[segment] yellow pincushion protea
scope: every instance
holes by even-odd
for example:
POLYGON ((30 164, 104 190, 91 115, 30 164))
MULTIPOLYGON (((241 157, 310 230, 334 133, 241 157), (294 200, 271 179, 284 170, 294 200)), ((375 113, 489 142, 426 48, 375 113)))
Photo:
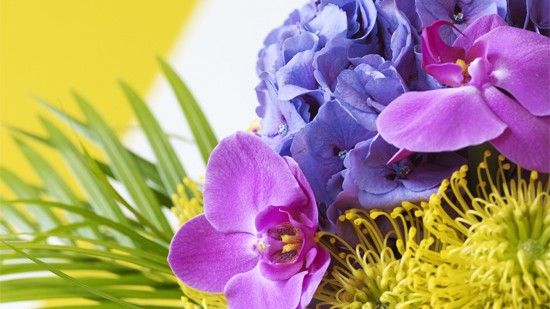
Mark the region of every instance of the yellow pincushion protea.
MULTIPOLYGON (((203 213, 203 197, 202 193, 199 189, 199 184, 185 177, 182 184, 178 185, 177 192, 172 197, 173 205, 172 212, 178 217, 180 225, 182 225, 189 220, 202 213, 203 213)), ((184 294, 181 298, 185 308, 192 309, 197 309, 201 308, 208 309, 216 309, 227 308, 227 303, 224 296, 221 294, 212 294, 196 290, 179 281, 180 286, 184 294)))
POLYGON ((450 180, 445 180, 436 194, 432 195, 429 201, 416 205, 406 202, 390 213, 381 211, 349 210, 338 219, 350 223, 357 238, 352 244, 332 233, 322 232, 318 233, 319 241, 332 252, 333 262, 315 296, 318 301, 318 308, 548 308, 550 303, 550 184, 540 180, 537 172, 531 172, 528 180, 524 179, 522 170, 517 166, 515 174, 511 172, 512 167, 502 156, 498 157, 498 175, 492 175, 488 166, 489 152, 485 152, 483 161, 477 169, 478 187, 475 193, 471 191, 466 180, 468 169, 465 165, 453 174, 450 180))
POLYGON ((415 297, 410 283, 418 266, 412 256, 411 248, 422 241, 421 221, 414 215, 417 206, 410 203, 403 203, 403 207, 398 207, 390 213, 376 210, 370 211, 358 209, 350 209, 338 219, 343 223, 349 223, 352 227, 357 238, 354 245, 332 233, 324 232, 318 232, 319 240, 331 253, 333 263, 317 291, 315 298, 318 302, 317 308, 395 308, 422 307, 422 299, 415 297))
POLYGON ((172 197, 173 206, 172 211, 176 216, 179 220, 179 224, 182 225, 189 220, 193 218, 198 215, 203 213, 203 196, 198 183, 188 178, 184 178, 183 183, 178 185, 176 193, 173 194, 172 197))
POLYGON ((416 213, 422 216, 426 230, 442 244, 439 248, 425 246, 416 250, 417 262, 423 264, 421 277, 427 279, 416 283, 416 293, 429 299, 431 307, 459 308, 548 308, 550 301, 550 190, 548 182, 541 181, 537 172, 531 172, 529 180, 525 180, 521 168, 517 168, 515 179, 507 181, 512 166, 500 155, 498 159, 499 168, 496 176, 492 175, 488 167, 488 158, 490 153, 486 152, 483 161, 476 170, 479 184, 476 194, 472 193, 467 184, 466 177, 467 167, 455 172, 450 180, 443 183, 438 193, 432 196, 429 201, 420 206, 424 209, 416 213), (422 256, 440 256, 436 259, 433 258, 422 260, 422 256))

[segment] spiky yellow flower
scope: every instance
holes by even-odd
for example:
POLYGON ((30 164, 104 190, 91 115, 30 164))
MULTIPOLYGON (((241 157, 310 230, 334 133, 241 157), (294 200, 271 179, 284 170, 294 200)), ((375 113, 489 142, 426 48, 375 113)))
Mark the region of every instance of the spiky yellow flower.
POLYGON ((444 181, 438 193, 432 196, 428 202, 422 204, 422 211, 417 212, 423 219, 425 228, 433 239, 440 241, 440 248, 425 246, 416 250, 417 262, 422 263, 422 276, 427 279, 416 284, 416 293, 430 300, 431 307, 458 308, 541 308, 550 304, 550 189, 548 181, 544 185, 537 172, 531 172, 529 180, 525 180, 521 170, 518 166, 515 177, 508 176, 511 172, 511 165, 500 155, 498 159, 499 168, 496 176, 492 175, 488 166, 488 158, 491 153, 486 152, 483 161, 476 170, 479 184, 475 195, 469 188, 466 180, 467 168, 463 167, 451 177, 450 181, 444 181), (420 260, 426 255, 440 256, 436 259, 420 260))
POLYGON ((180 225, 182 225, 189 220, 202 213, 203 213, 203 196, 198 183, 188 178, 184 178, 183 183, 178 185, 176 193, 172 194, 172 199, 173 205, 172 211, 176 216, 179 220, 180 225))
MULTIPOLYGON (((172 195, 173 206, 172 211, 177 217, 181 225, 198 215, 203 213, 203 195, 199 188, 199 184, 191 179, 185 178, 182 184, 178 185, 177 192, 172 195)), ((227 303, 224 296, 220 294, 212 294, 196 290, 188 286, 182 282, 179 283, 184 294, 181 298, 185 308, 192 309, 197 309, 201 308, 208 309, 218 309, 227 308, 227 303)))
POLYGON ((414 297, 410 282, 414 276, 417 266, 412 258, 411 246, 422 241, 421 222, 414 214, 416 206, 409 203, 403 203, 403 207, 398 207, 390 213, 376 210, 370 212, 358 209, 352 209, 345 212, 339 219, 343 224, 349 223, 352 227, 357 239, 347 241, 332 233, 318 232, 319 241, 331 252, 333 263, 317 291, 315 297, 319 302, 316 308, 405 308, 413 306, 421 307, 422 303, 414 297))

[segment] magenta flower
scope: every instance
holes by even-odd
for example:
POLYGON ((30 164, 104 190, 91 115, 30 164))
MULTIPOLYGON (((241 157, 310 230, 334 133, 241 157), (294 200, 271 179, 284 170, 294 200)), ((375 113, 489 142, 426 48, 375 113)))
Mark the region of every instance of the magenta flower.
POLYGON ((512 161, 526 168, 550 173, 550 39, 536 33, 508 26, 499 16, 493 15, 480 18, 466 29, 450 47, 440 38, 439 29, 448 22, 439 21, 423 30, 422 37, 423 68, 447 88, 418 92, 408 92, 399 97, 387 106, 377 120, 378 130, 384 139, 397 147, 417 152, 434 152, 453 151, 469 146, 489 142, 512 161))
POLYGON ((294 160, 278 155, 253 134, 238 133, 223 140, 212 153, 207 167, 204 191, 205 214, 197 217, 186 223, 176 234, 171 243, 168 261, 176 276, 191 287, 213 293, 225 293, 230 308, 304 308, 308 305, 330 262, 329 254, 315 243, 314 238, 318 223, 318 216, 315 199, 308 183, 294 160))

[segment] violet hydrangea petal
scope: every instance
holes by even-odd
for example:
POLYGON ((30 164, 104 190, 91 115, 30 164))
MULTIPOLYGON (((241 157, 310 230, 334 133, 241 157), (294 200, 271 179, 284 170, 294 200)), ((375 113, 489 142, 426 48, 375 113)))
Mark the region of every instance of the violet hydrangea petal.
POLYGON ((363 208, 368 209, 379 209, 390 210, 399 205, 404 201, 415 202, 428 199, 430 195, 436 192, 438 187, 437 185, 430 189, 418 192, 409 190, 404 186, 402 185, 389 192, 384 194, 374 194, 363 191, 359 191, 358 195, 358 199, 363 208))
POLYGON ((240 132, 221 141, 212 153, 207 166, 204 193, 205 214, 208 220, 219 232, 256 232, 254 218, 261 210, 270 205, 282 206, 289 205, 297 201, 306 199, 303 192, 283 158, 277 154, 262 142, 260 138, 250 134, 240 132))
POLYGON ((280 100, 290 100, 298 96, 315 90, 318 86, 313 73, 314 69, 312 65, 314 52, 310 50, 306 50, 297 54, 285 65, 276 72, 277 83, 279 86, 279 90, 278 95, 280 100))
POLYGON ((317 33, 321 39, 321 43, 324 44, 334 37, 345 34, 347 31, 347 16, 345 12, 337 6, 333 4, 329 4, 324 6, 314 19, 313 19, 306 25, 310 28, 309 30, 314 33, 317 33))
POLYGON ((236 275, 227 283, 224 293, 228 301, 229 307, 234 309, 265 308, 297 308, 299 307, 303 281, 307 271, 301 272, 287 280, 273 281, 263 277, 258 266, 247 272, 236 275))
POLYGON ((550 116, 540 117, 534 116, 519 104, 495 88, 491 87, 485 93, 488 104, 499 117, 506 123, 508 127, 503 134, 499 136, 491 142, 499 151, 509 159, 523 167, 531 170, 535 170, 546 173, 550 172, 550 116))
POLYGON ((296 160, 311 185, 318 203, 328 201, 327 182, 332 176, 343 169, 343 158, 347 152, 351 149, 360 141, 365 140, 375 135, 375 132, 368 131, 361 126, 353 116, 336 101, 329 101, 321 107, 316 118, 297 133, 291 146, 292 157, 296 160))
POLYGON ((430 152, 453 151, 472 145, 477 145, 497 137, 505 130, 506 126, 488 107, 478 90, 472 86, 464 86, 466 87, 439 89, 421 92, 408 92, 397 98, 380 114, 377 120, 377 125, 379 132, 385 140, 397 147, 417 152, 430 152))
POLYGON ((493 71, 492 75, 496 81, 495 86, 505 89, 523 106, 531 113, 538 116, 550 115, 550 73, 548 55, 550 55, 550 39, 536 33, 512 27, 498 27, 478 39, 474 45, 481 44, 486 44, 487 57, 493 64, 493 71))
POLYGON ((402 179, 401 182, 408 190, 417 192, 431 189, 439 186, 444 178, 450 178, 453 172, 459 169, 461 165, 468 163, 463 157, 453 152, 444 152, 446 153, 429 154, 427 159, 415 167, 414 171, 408 175, 406 179, 402 179))
POLYGON ((260 82, 256 89, 258 100, 261 103, 257 110, 258 115, 262 116, 260 132, 264 141, 276 151, 282 154, 285 152, 284 146, 290 143, 294 134, 302 128, 306 124, 300 113, 300 109, 304 107, 301 102, 296 102, 282 101, 278 99, 276 88, 268 78, 260 82))
POLYGON ((414 66, 414 51, 413 32, 407 18, 399 9, 395 0, 377 1, 379 13, 380 28, 383 33, 383 41, 386 46, 385 57, 390 60, 397 70, 403 77, 406 81, 413 74, 414 66))
POLYGON ((288 38, 282 43, 282 47, 284 59, 285 63, 289 62, 297 53, 307 50, 316 50, 318 43, 318 38, 314 33, 305 32, 300 34, 293 37, 288 38))
POLYGON ((395 189, 399 184, 398 182, 391 180, 386 177, 389 173, 389 169, 386 165, 387 160, 398 150, 387 143, 379 136, 374 138, 357 144, 355 148, 350 152, 349 159, 350 164, 349 169, 350 176, 353 177, 358 188, 363 191, 375 194, 385 194, 395 189))
POLYGON ((339 74, 351 64, 347 57, 349 44, 345 38, 332 40, 321 50, 317 52, 312 66, 315 68, 314 75, 318 83, 329 93, 334 91, 335 84, 339 74))
POLYGON ((450 12, 452 12, 457 1, 455 0, 416 0, 416 10, 419 16, 423 26, 426 27, 433 23, 434 21, 444 19, 449 19, 450 12))
POLYGON ((222 233, 214 229, 202 214, 186 223, 175 235, 170 246, 168 261, 172 270, 179 279, 194 288, 213 293, 222 293, 226 283, 237 274, 249 271, 258 263, 258 254, 254 247, 256 241, 255 236, 247 233, 222 233))
POLYGON ((544 29, 550 29, 550 0, 527 0, 527 3, 529 3, 528 7, 530 7, 529 12, 530 18, 533 23, 539 28, 544 29))

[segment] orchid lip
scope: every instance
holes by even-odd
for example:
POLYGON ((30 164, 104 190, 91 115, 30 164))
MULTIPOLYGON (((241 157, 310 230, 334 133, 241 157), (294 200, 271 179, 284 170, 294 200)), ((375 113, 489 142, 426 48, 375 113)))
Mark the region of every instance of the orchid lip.
POLYGON ((268 229, 267 233, 258 235, 257 251, 272 263, 279 264, 293 263, 297 260, 303 247, 304 235, 300 229, 287 222, 268 229))

